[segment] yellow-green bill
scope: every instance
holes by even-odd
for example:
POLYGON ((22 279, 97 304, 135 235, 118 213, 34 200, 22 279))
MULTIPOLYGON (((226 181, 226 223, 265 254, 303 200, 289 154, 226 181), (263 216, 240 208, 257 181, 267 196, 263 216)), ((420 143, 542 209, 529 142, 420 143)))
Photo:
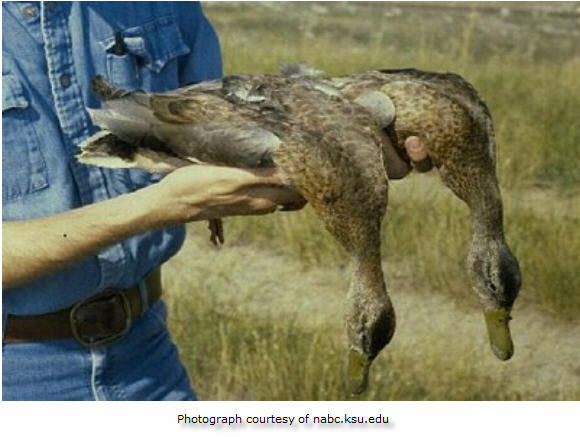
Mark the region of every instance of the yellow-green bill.
POLYGON ((351 393, 357 395, 362 393, 367 389, 368 385, 369 370, 371 362, 365 355, 350 349, 348 359, 348 377, 351 393))
POLYGON ((503 361, 508 360, 511 358, 514 352, 514 347, 509 328, 510 316, 508 310, 498 310, 484 311, 485 319, 491 347, 496 357, 503 361))

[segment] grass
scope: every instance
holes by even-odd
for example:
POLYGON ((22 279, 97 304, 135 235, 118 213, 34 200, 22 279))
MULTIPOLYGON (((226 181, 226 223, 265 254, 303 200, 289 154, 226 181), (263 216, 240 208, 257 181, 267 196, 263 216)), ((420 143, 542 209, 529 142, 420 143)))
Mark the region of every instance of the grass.
POLYGON ((181 355, 190 371, 201 399, 238 400, 481 400, 560 400, 579 399, 580 391, 574 382, 580 373, 577 357, 579 328, 575 323, 535 311, 534 303, 520 301, 514 312, 513 332, 517 355, 508 363, 498 362, 489 351, 481 314, 476 305, 470 304, 465 282, 457 280, 465 296, 447 296, 434 286, 420 286, 417 281, 409 280, 409 268, 400 263, 384 262, 390 290, 397 312, 398 327, 394 340, 373 365, 370 389, 365 395, 355 398, 349 396, 343 377, 345 344, 342 316, 347 277, 340 268, 324 266, 304 269, 302 262, 274 250, 257 250, 232 242, 227 249, 211 249, 204 235, 190 238, 179 256, 172 261, 166 281, 169 297, 172 330, 179 344, 181 355))
MULTIPOLYGON (((576 323, 580 314, 580 233, 580 147, 580 48, 571 43, 578 34, 569 5, 557 3, 547 6, 511 5, 509 14, 497 7, 472 4, 458 8, 424 7, 382 4, 319 3, 219 3, 205 9, 221 37, 226 73, 275 73, 282 62, 303 61, 334 75, 377 68, 413 67, 458 72, 472 82, 488 103, 494 116, 498 146, 498 172, 504 200, 507 238, 521 265, 524 281, 514 312, 513 329, 517 355, 508 363, 498 363, 490 354, 477 302, 467 280, 464 263, 469 237, 468 209, 441 185, 437 174, 413 175, 392 185, 383 238, 385 272, 398 317, 396 338, 374 363, 370 391, 360 399, 389 400, 580 399, 579 378, 580 327, 576 323)), ((308 207, 301 212, 251 218, 234 218, 226 220, 226 247, 217 250, 208 246, 204 224, 192 224, 186 247, 166 266, 170 325, 201 399, 296 400, 349 399, 342 374, 345 342, 342 315, 347 280, 345 256, 308 207)))

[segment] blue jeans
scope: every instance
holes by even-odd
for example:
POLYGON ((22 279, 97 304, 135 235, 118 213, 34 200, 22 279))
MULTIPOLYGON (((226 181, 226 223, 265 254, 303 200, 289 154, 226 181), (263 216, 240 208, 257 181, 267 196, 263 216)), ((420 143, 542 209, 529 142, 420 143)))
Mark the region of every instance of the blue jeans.
POLYGON ((121 340, 105 348, 86 349, 73 340, 58 340, 46 342, 6 344, 2 346, 2 400, 196 400, 185 369, 180 361, 177 350, 170 337, 166 324, 166 306, 160 299, 135 322, 128 334, 121 340))

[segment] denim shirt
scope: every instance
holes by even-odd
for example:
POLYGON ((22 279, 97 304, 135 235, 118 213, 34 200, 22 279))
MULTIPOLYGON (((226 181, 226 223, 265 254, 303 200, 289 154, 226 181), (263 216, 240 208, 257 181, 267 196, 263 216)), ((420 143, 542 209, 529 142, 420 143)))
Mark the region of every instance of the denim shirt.
MULTIPOLYGON (((219 44, 214 31, 197 2, 96 2, 3 2, 2 101, 2 213, 3 221, 22 220, 51 215, 133 191, 155 181, 154 177, 138 170, 110 170, 79 164, 75 159, 79 144, 98 129, 91 124, 85 107, 98 107, 99 103, 90 90, 90 81, 96 75, 102 75, 122 88, 156 91, 170 90, 189 83, 216 78, 222 74, 219 44), (115 44, 120 37, 123 41, 121 52, 115 44)), ((3 292, 3 314, 39 314, 62 309, 107 287, 129 288, 142 280, 150 271, 173 255, 181 246, 185 234, 182 225, 130 238, 107 248, 99 254, 29 284, 3 292)))

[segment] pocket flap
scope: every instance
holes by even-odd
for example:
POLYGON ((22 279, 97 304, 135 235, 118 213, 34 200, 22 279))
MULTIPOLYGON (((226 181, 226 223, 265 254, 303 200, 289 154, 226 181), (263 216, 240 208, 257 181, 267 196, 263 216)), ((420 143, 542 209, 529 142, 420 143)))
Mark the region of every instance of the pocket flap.
POLYGON ((18 108, 22 109, 27 108, 29 104, 20 81, 14 74, 4 74, 2 77, 2 110, 3 112, 10 109, 18 108))
MULTIPOLYGON (((126 50, 130 53, 142 59, 145 66, 156 73, 159 73, 170 60, 176 57, 190 53, 190 49, 185 43, 178 25, 173 17, 163 17, 143 25, 126 29, 122 31, 122 37, 126 50)), ((116 43, 116 37, 114 35, 100 42, 106 51, 111 51, 114 47, 116 43)))

